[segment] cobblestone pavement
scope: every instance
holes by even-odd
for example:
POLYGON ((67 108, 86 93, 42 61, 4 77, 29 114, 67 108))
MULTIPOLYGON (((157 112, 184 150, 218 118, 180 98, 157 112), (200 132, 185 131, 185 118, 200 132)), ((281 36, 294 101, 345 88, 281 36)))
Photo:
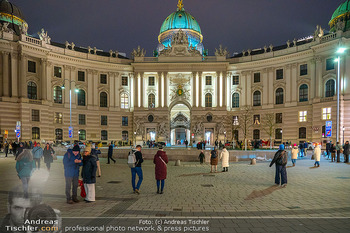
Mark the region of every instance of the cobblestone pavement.
MULTIPOLYGON (((142 228, 142 232, 167 232, 186 231, 200 232, 349 232, 350 223, 350 165, 343 163, 332 163, 328 160, 321 160, 320 168, 313 168, 313 161, 308 158, 297 161, 296 167, 287 166, 288 186, 284 188, 274 186, 274 167, 269 168, 269 162, 259 162, 255 165, 251 165, 247 162, 231 163, 228 172, 210 173, 210 166, 192 162, 184 163, 180 166, 174 166, 175 162, 171 161, 168 166, 168 176, 165 183, 164 195, 156 194, 156 182, 154 176, 154 166, 151 161, 145 161, 143 165, 144 180, 140 189, 141 195, 132 194, 130 168, 126 165, 126 160, 117 160, 116 164, 106 165, 106 159, 101 159, 102 177, 97 178, 96 189, 96 203, 88 203, 82 202, 71 205, 65 203, 62 156, 52 164, 52 171, 48 174, 42 162, 42 168, 35 172, 31 180, 31 185, 38 184, 42 185, 45 203, 61 211, 64 221, 64 225, 76 224, 78 217, 80 224, 112 226, 124 226, 126 229, 119 229, 111 228, 110 232, 137 232, 141 229, 131 228, 136 226, 156 228, 142 228), (197 224, 188 223, 190 219, 203 220, 209 220, 208 224, 201 222, 197 224), (166 224, 167 220, 188 221, 186 222, 172 222, 166 224), (146 223, 138 222, 142 219, 150 222, 146 223), (165 222, 156 224, 160 220, 165 222)), ((15 164, 13 157, 7 158, 0 158, 0 170, 2 181, 0 188, 0 217, 5 216, 7 212, 7 192, 16 185, 21 185, 14 168, 15 164)), ((92 232, 107 232, 106 229, 101 230, 92 232)), ((66 228, 67 233, 75 230, 66 228)), ((218 171, 222 170, 219 164, 218 171)))

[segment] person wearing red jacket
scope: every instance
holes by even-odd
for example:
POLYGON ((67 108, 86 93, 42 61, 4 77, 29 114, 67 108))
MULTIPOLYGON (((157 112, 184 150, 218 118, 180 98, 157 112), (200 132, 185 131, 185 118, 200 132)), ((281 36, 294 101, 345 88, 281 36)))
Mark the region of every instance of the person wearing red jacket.
POLYGON ((154 157, 155 171, 155 177, 157 181, 157 193, 159 194, 163 194, 163 192, 165 181, 167 174, 167 168, 168 158, 165 151, 163 151, 163 147, 160 146, 159 149, 154 157), (161 188, 160 190, 160 186, 161 184, 161 188))

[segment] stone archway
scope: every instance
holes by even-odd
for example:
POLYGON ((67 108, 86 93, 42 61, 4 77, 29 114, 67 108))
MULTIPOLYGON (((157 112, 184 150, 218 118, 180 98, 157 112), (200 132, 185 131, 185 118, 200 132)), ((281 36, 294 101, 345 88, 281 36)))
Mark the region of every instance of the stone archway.
POLYGON ((170 142, 172 146, 185 146, 185 141, 187 140, 189 146, 191 139, 190 127, 191 125, 191 105, 186 101, 177 101, 172 103, 169 107, 170 111, 169 110, 170 118, 169 116, 170 122, 170 142))

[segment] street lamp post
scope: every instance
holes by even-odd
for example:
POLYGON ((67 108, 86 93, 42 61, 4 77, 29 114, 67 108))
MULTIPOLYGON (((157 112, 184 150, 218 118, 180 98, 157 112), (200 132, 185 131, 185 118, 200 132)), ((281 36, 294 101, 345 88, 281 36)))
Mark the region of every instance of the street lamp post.
POLYGON ((343 126, 342 130, 343 128, 343 145, 345 145, 345 133, 344 135, 345 131, 345 127, 343 126))
POLYGON ((338 54, 338 57, 336 61, 338 62, 337 79, 337 84, 336 82, 337 88, 336 86, 337 94, 337 110, 336 127, 336 142, 339 142, 340 123, 340 60, 340 55, 344 53, 346 50, 347 49, 342 47, 338 49, 336 53, 338 54))
MULTIPOLYGON (((63 81, 66 82, 64 81, 69 81, 69 98, 70 114, 70 125, 69 129, 72 129, 72 94, 71 85, 74 81, 75 84, 75 80, 64 79, 63 81)), ((72 144, 73 130, 72 131, 72 137, 70 139, 70 144, 72 144)), ((75 89, 75 92, 78 93, 79 91, 79 89, 75 89)), ((62 89, 65 89, 65 85, 63 83, 62 89)))

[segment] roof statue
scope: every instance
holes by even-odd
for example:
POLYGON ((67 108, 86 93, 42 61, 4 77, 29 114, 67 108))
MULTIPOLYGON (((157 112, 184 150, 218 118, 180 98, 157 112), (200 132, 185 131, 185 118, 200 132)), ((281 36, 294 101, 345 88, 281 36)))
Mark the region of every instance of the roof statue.
POLYGON ((229 53, 227 50, 227 48, 223 49, 222 45, 219 45, 219 49, 215 49, 215 55, 218 56, 224 56, 226 57, 229 53))
POLYGON ((172 38, 171 44, 172 46, 175 45, 184 45, 188 46, 189 44, 187 35, 183 32, 184 31, 180 29, 178 32, 179 33, 175 33, 172 38))
POLYGON ((139 45, 137 49, 133 49, 132 56, 135 57, 144 57, 146 53, 146 50, 142 48, 141 50, 140 46, 139 45))
POLYGON ((41 40, 47 43, 48 44, 50 44, 51 40, 51 39, 48 35, 47 30, 46 33, 43 27, 41 30, 42 31, 37 33, 39 36, 40 40, 41 40))
POLYGON ((318 26, 317 24, 316 29, 314 33, 314 41, 316 38, 320 38, 324 35, 324 31, 319 24, 318 26))

